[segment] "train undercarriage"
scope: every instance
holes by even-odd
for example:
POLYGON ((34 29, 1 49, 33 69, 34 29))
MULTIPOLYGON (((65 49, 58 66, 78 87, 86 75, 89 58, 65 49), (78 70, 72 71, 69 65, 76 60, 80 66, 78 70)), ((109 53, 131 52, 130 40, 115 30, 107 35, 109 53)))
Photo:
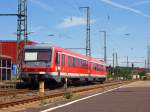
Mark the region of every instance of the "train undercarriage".
POLYGON ((50 88, 50 89, 54 88, 59 87, 65 86, 64 85, 66 82, 66 78, 67 78, 67 83, 68 87, 70 85, 78 85, 82 84, 86 85, 87 84, 91 84, 95 82, 98 82, 102 84, 106 79, 105 77, 103 78, 99 78, 87 77, 83 77, 77 78, 79 77, 63 77, 53 76, 45 74, 23 74, 22 76, 21 74, 21 78, 27 86, 28 87, 34 89, 38 89, 39 83, 39 81, 43 80, 45 84, 45 88, 50 88))

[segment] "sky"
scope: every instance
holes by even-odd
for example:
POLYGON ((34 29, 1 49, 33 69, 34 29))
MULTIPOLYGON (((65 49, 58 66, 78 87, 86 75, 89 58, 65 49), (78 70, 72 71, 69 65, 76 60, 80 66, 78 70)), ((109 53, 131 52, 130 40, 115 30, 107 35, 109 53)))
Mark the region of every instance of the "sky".
MULTIPOLYGON (((107 65, 112 64, 112 55, 115 51, 118 56, 118 64, 121 66, 126 66, 127 55, 129 58, 129 67, 133 61, 135 66, 143 67, 145 66, 144 61, 147 57, 147 45, 149 44, 150 32, 150 0, 28 0, 28 32, 34 32, 29 35, 29 40, 35 41, 41 43, 47 43, 65 48, 85 48, 86 30, 86 11, 78 7, 85 7, 90 6, 91 32, 91 42, 92 56, 96 58, 103 58, 104 50, 104 42, 103 33, 99 32, 104 29, 107 33, 107 58, 108 60, 107 65)), ((17 17, 0 17, 0 40, 16 40, 16 36, 15 33, 17 29, 17 17)), ((0 13, 17 13, 17 0, 0 0, 0 13)), ((79 52, 85 55, 85 50, 75 50, 73 51, 79 52)))

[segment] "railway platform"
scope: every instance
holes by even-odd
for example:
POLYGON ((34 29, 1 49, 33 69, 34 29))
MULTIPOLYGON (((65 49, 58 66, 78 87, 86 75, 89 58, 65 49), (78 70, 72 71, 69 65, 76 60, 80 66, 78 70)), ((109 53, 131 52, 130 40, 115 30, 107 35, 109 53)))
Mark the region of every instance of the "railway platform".
POLYGON ((54 105, 50 105, 44 106, 40 108, 36 109, 31 109, 23 111, 26 112, 150 112, 149 103, 150 105, 150 81, 138 81, 130 84, 115 88, 115 89, 108 90, 104 92, 95 94, 90 96, 89 96, 76 100, 70 102, 55 106, 54 105))

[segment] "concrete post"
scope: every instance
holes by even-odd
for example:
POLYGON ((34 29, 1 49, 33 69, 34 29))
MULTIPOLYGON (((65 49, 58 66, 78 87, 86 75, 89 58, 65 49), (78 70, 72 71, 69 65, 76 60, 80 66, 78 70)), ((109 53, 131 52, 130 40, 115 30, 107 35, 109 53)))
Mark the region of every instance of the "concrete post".
POLYGON ((65 90, 67 90, 68 78, 66 76, 65 81, 65 85, 64 86, 65 90))
POLYGON ((45 93, 44 88, 44 81, 42 80, 40 81, 39 82, 39 93, 40 97, 44 97, 44 91, 45 93))

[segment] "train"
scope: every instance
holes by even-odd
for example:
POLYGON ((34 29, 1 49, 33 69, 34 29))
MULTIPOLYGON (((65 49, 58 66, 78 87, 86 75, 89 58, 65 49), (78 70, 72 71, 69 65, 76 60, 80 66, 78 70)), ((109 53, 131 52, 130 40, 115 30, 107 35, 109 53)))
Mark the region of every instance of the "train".
POLYGON ((106 68, 106 64, 103 60, 99 60, 94 58, 83 55, 79 53, 74 52, 68 49, 46 44, 37 44, 33 45, 26 45, 24 49, 24 59, 23 64, 21 68, 21 79, 25 82, 29 83, 30 85, 34 85, 38 84, 39 80, 44 80, 46 84, 50 84, 59 83, 64 84, 67 77, 68 83, 75 83, 79 81, 83 81, 87 82, 96 81, 102 83, 106 80, 107 74, 106 68))

